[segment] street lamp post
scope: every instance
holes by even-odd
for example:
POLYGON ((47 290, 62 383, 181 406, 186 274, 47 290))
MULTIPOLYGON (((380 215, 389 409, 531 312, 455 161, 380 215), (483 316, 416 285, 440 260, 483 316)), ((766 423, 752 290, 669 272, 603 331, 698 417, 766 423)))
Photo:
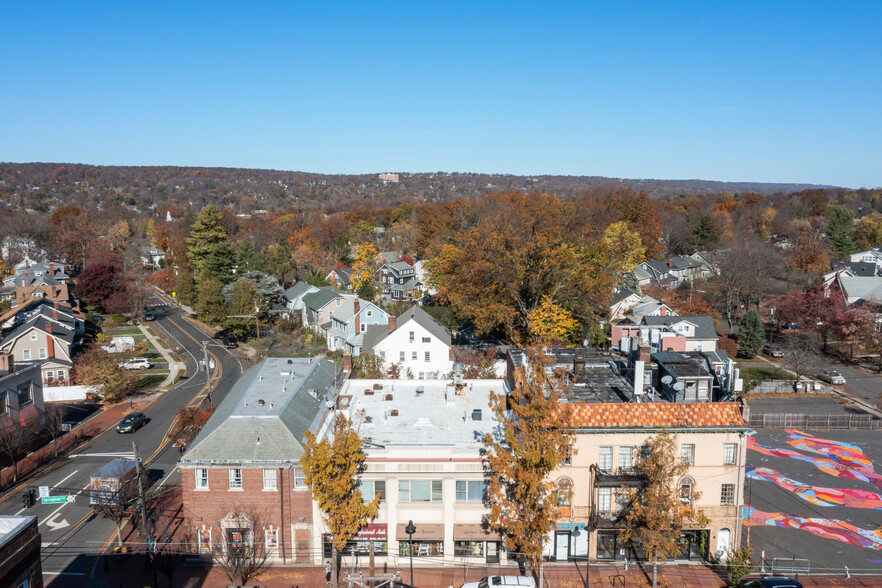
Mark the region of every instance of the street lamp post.
POLYGON ((409 520, 408 524, 404 529, 409 538, 409 546, 410 568, 410 584, 413 588, 413 549, 412 536, 416 530, 412 520, 409 520))

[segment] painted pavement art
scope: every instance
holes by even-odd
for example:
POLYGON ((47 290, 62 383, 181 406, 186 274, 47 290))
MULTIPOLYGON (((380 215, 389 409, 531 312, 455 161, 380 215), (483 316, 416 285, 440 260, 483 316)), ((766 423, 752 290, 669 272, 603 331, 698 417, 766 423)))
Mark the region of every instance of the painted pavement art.
POLYGON ((757 510, 752 507, 745 506, 743 524, 747 526, 768 526, 805 531, 820 537, 843 542, 854 546, 882 551, 882 529, 871 530, 863 529, 842 520, 825 518, 807 518, 781 513, 770 513, 757 510))
POLYGON ((809 485, 787 477, 771 468, 763 467, 748 466, 746 470, 747 477, 756 480, 767 481, 791 492, 805 500, 819 506, 841 506, 866 509, 882 509, 882 495, 877 493, 865 490, 828 488, 809 485))

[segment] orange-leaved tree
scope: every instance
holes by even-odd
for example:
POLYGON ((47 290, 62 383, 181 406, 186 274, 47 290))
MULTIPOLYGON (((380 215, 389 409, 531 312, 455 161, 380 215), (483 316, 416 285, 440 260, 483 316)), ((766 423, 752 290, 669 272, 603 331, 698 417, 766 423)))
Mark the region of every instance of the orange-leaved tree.
POLYGON ((628 505, 625 517, 628 525, 623 534, 624 541, 634 541, 639 543, 653 567, 652 587, 657 587, 657 563, 675 555, 679 552, 681 531, 689 524, 701 527, 707 525, 707 518, 701 510, 695 508, 695 504, 702 494, 695 490, 692 484, 682 485, 679 481, 689 472, 689 464, 680 458, 676 450, 677 446, 673 435, 667 431, 662 432, 648 439, 636 470, 642 475, 644 482, 639 488, 623 487, 620 491, 625 493, 628 505))
POLYGON ((548 369, 550 363, 543 351, 534 348, 526 351, 524 364, 516 370, 514 387, 508 396, 493 394, 491 400, 494 413, 501 426, 499 434, 489 434, 484 438, 487 450, 485 466, 488 480, 489 526, 502 535, 504 547, 518 556, 519 561, 526 562, 531 569, 541 562, 544 542, 556 523, 560 501, 568 498, 548 476, 563 462, 571 444, 570 413, 566 404, 558 404, 565 383, 548 369))
POLYGON ((348 540, 366 524, 375 517, 378 511, 380 496, 376 495, 371 502, 365 503, 359 488, 359 477, 365 468, 364 442, 345 415, 338 413, 335 417, 331 438, 326 438, 319 441, 311 431, 304 432, 307 442, 300 460, 307 484, 310 488, 312 496, 322 512, 331 536, 333 576, 333 585, 337 586, 337 552, 345 547, 348 540))

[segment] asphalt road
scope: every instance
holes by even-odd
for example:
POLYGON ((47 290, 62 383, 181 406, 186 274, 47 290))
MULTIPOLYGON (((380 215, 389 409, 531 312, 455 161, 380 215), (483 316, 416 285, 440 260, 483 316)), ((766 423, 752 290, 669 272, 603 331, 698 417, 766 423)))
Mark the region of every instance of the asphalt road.
MULTIPOLYGON (((19 492, 0 504, 0 515, 25 514, 38 516, 43 547, 42 564, 45 582, 56 588, 88 586, 95 553, 101 552, 115 536, 116 527, 113 522, 92 515, 87 494, 82 492, 88 487, 91 474, 115 457, 132 457, 133 451, 132 442, 136 443, 140 456, 148 470, 151 490, 166 485, 179 484, 180 478, 175 466, 180 455, 167 435, 175 415, 183 405, 203 403, 208 392, 205 371, 199 371, 198 362, 203 356, 202 341, 211 340, 184 318, 182 311, 156 298, 152 310, 156 316, 153 328, 174 347, 186 365, 189 376, 168 392, 158 395, 142 410, 150 421, 133 434, 120 435, 112 428, 99 435, 83 450, 40 478, 27 482, 31 486, 49 486, 51 495, 76 496, 74 502, 59 504, 39 504, 29 509, 22 508, 19 492)), ((215 360, 215 368, 212 372, 212 401, 216 404, 220 402, 241 373, 244 366, 236 355, 212 340, 207 350, 215 360)))

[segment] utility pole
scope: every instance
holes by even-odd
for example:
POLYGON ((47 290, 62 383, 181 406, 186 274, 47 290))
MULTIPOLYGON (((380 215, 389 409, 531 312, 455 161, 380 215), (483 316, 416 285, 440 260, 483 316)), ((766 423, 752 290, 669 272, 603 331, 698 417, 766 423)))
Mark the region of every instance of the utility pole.
POLYGON ((138 491, 140 502, 140 508, 142 519, 143 530, 149 539, 152 535, 146 512, 146 503, 141 474, 140 459, 136 444, 133 440, 133 449, 135 460, 137 481, 138 485, 138 491))

